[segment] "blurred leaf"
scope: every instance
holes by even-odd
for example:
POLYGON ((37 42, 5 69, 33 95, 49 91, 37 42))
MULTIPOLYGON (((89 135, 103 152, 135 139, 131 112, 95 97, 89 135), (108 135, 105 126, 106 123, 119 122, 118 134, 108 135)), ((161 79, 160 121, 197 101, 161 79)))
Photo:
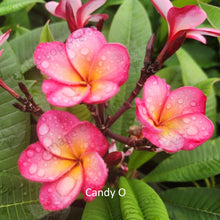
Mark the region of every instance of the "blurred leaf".
MULTIPOLYGON (((193 5, 193 4, 197 5, 198 3, 198 1, 196 0, 183 0, 185 1, 179 0, 175 0, 171 2, 173 3, 172 4, 176 7, 180 7, 178 8, 183 7, 187 5, 193 5)), ((202 0, 202 2, 207 2, 207 3, 212 1, 210 0, 202 0)))
POLYGON ((166 181, 183 182, 199 180, 219 174, 220 170, 220 138, 216 138, 218 139, 208 141, 203 144, 195 149, 191 151, 181 151, 174 154, 160 163, 155 169, 144 178, 144 181, 151 182, 161 182, 166 181))
POLYGON ((158 194, 149 186, 140 180, 134 179, 127 180, 126 178, 122 177, 121 176, 119 183, 119 189, 125 189, 126 191, 126 195, 120 197, 120 202, 122 215, 124 220, 130 219, 141 220, 145 219, 154 220, 156 219, 169 220, 166 208, 158 194))
POLYGON ((153 152, 137 151, 135 150, 129 158, 128 168, 131 169, 137 169, 152 158, 153 157, 157 154, 153 152))
MULTIPOLYGON (((184 49, 180 48, 176 53, 182 70, 182 74, 183 82, 185 86, 194 86, 200 82, 208 79, 208 78, 201 68, 199 66, 193 59, 184 49)), ((210 119, 211 119, 214 125, 216 125, 216 99, 214 91, 214 89, 212 88, 210 93, 208 97, 207 96, 206 109, 206 116, 210 119)))
POLYGON ((48 211, 44 210, 39 202, 38 196, 40 184, 25 180, 24 178, 19 176, 8 173, 0 172, 0 206, 1 220, 21 220, 25 219, 30 220, 38 219, 42 217, 48 213, 48 211))
POLYGON ((125 0, 108 0, 105 5, 105 7, 109 7, 114 5, 118 5, 122 4, 125 0))
POLYGON ((40 39, 40 43, 45 42, 53 42, 54 40, 53 36, 49 27, 49 21, 50 23, 49 19, 44 26, 41 33, 40 39))
MULTIPOLYGON (((42 28, 38 28, 24 34, 21 36, 16 38, 11 41, 10 42, 11 46, 13 49, 21 64, 21 72, 23 73, 34 67, 33 55, 36 48, 40 41, 40 35, 42 31, 42 28)), ((50 25, 50 28, 55 40, 63 42, 68 36, 70 34, 66 23, 64 22, 59 22, 50 25)))
POLYGON ((196 188, 190 187, 188 188, 177 188, 165 191, 160 194, 161 198, 165 203, 168 210, 169 215, 170 219, 175 220, 185 219, 202 220, 202 219, 207 220, 215 220, 220 219, 220 189, 200 188, 196 188))
POLYGON ((21 0, 23 1, 19 0, 2 0, 4 1, 0 3, 0 16, 5 15, 10 13, 15 12, 29 5, 30 4, 39 2, 37 3, 44 3, 44 1, 42 0, 21 0))
POLYGON ((68 112, 69 112, 75 115, 79 120, 83 121, 87 121, 91 122, 92 120, 92 118, 89 110, 88 110, 86 105, 84 104, 81 104, 68 108, 68 112))
MULTIPOLYGON (((147 14, 141 3, 137 0, 126 0, 119 8, 114 17, 110 31, 109 36, 109 42, 118 42, 124 44, 127 48, 129 52, 131 62, 128 81, 120 88, 120 92, 110 100, 110 102, 108 114, 112 114, 116 112, 121 105, 129 96, 131 90, 135 88, 135 85, 139 78, 141 69, 143 66, 143 62, 145 54, 145 50, 147 42, 151 35, 151 28, 149 19, 147 14)), ((135 109, 134 107, 122 115, 112 127, 113 131, 119 134, 126 135, 126 129, 134 123, 135 115, 135 109)))

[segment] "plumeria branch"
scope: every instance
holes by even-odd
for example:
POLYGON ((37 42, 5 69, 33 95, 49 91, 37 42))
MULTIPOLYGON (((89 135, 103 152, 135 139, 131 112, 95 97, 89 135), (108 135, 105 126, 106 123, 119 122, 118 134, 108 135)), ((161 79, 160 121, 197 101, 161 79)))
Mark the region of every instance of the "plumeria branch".
POLYGON ((0 79, 0 86, 12 95, 18 101, 24 105, 20 105, 19 103, 13 103, 13 106, 19 109, 20 111, 25 112, 29 112, 37 116, 41 116, 44 113, 42 109, 34 102, 33 98, 30 94, 26 86, 21 82, 18 83, 20 89, 24 94, 27 97, 25 98, 21 97, 21 96, 8 86, 8 85, 4 83, 2 79, 0 79))

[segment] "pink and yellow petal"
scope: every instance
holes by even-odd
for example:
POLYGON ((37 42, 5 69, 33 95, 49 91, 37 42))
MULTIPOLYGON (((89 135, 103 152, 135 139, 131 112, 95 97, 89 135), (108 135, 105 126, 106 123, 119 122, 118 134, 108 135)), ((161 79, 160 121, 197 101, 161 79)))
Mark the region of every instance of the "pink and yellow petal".
POLYGON ((90 84, 91 88, 90 93, 84 98, 83 102, 85 103, 94 104, 103 103, 110 99, 112 97, 117 94, 120 88, 119 87, 116 83, 109 81, 99 80, 95 80, 97 81, 92 81, 90 84))
POLYGON ((42 89, 46 96, 49 103, 55 106, 63 107, 67 107, 76 105, 82 102, 83 99, 89 94, 90 90, 89 86, 87 86, 83 81, 81 85, 72 85, 72 86, 59 83, 53 80, 48 79, 43 82, 42 89))
POLYGON ((62 159, 50 153, 42 146, 40 142, 36 142, 28 147, 26 150, 24 150, 19 159, 18 164, 19 169, 22 175, 26 178, 33 181, 42 182, 50 182, 55 180, 70 170, 74 164, 74 162, 70 160, 68 160, 62 159))
POLYGON ((103 35, 98 31, 92 28, 83 28, 75 31, 71 34, 67 40, 66 44, 66 48, 69 59, 70 60, 72 64, 86 82, 87 78, 88 80, 89 73, 94 57, 98 52, 106 43, 106 41, 103 35))
POLYGON ((149 115, 156 124, 158 122, 160 118, 161 112, 167 99, 170 93, 170 86, 166 84, 165 80, 161 79, 157 76, 153 76, 149 77, 144 86, 143 91, 143 100, 147 109, 149 115))
POLYGON ((197 88, 193 87, 189 87, 185 86, 187 87, 182 87, 175 90, 170 93, 170 95, 167 100, 162 113, 161 114, 160 122, 163 122, 172 118, 181 116, 182 115, 190 113, 200 113, 204 114, 205 112, 206 97, 203 93, 202 91, 197 88))
POLYGON ((40 202, 44 208, 44 209, 52 211, 60 210, 66 208, 76 199, 80 192, 82 186, 83 178, 83 174, 80 166, 77 166, 73 168, 69 172, 64 175, 57 180, 53 182, 49 183, 44 183, 40 191, 39 197, 40 201, 40 202))
POLYGON ((69 61, 65 50, 65 44, 60 42, 53 42, 51 43, 42 43, 38 45, 35 51, 34 56, 34 61, 38 69, 42 70, 41 71, 52 79, 56 80, 61 83, 72 84, 78 84, 82 81, 81 77, 73 67, 69 61))
POLYGON ((67 143, 65 136, 71 130, 73 126, 80 122, 79 121, 74 115, 73 115, 67 112, 60 111, 56 110, 50 110, 43 114, 38 121, 37 127, 37 131, 39 140, 46 150, 50 152, 59 157, 70 159, 74 159, 75 158, 72 151, 71 150, 67 143))
POLYGON ((166 122, 164 125, 165 126, 176 131, 177 132, 184 138, 185 142, 183 149, 186 150, 191 150, 196 147, 200 145, 209 139, 210 139, 214 131, 214 126, 212 122, 204 115, 200 113, 190 113, 192 114, 183 115, 172 120, 166 122))
POLYGON ((95 126, 88 122, 80 122, 75 126, 67 133, 65 137, 74 154, 77 158, 81 157, 84 154, 88 152, 98 152, 101 156, 105 155, 108 149, 109 145, 106 138, 103 135, 95 126))
POLYGON ((101 190, 104 185, 107 178, 108 170, 104 161, 100 156, 98 153, 94 152, 86 154, 82 157, 83 165, 83 171, 84 179, 82 187, 82 192, 86 201, 91 201, 96 197, 91 194, 91 193, 96 191, 101 190), (90 192, 88 191, 89 189, 90 191, 90 192))
POLYGON ((129 55, 127 50, 124 46, 120 44, 113 43, 111 44, 107 44, 101 48, 94 60, 89 77, 89 81, 98 80, 102 80, 111 81, 120 85, 124 84, 128 78, 128 74, 130 62, 129 55))

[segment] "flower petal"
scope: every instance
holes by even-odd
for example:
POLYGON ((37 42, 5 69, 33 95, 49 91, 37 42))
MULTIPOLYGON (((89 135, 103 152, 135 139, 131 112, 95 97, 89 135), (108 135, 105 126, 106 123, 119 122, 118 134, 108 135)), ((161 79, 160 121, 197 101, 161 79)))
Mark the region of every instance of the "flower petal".
MULTIPOLYGON (((45 4, 46 9, 53 15, 57 17, 65 19, 65 11, 60 11, 57 13, 56 14, 56 9, 59 4, 59 3, 52 1, 48 2, 45 4)), ((65 2, 67 1, 65 0, 61 0, 60 5, 62 1, 65 2)))
POLYGON ((77 30, 72 33, 67 40, 66 44, 66 48, 69 59, 75 68, 81 75, 85 81, 89 78, 88 77, 92 62, 93 62, 93 58, 106 42, 104 35, 103 35, 98 31, 92 28, 84 28, 77 30))
POLYGON ((103 135, 94 125, 88 122, 84 121, 79 123, 75 126, 65 135, 65 139, 66 139, 74 154, 77 158, 82 157, 80 156, 88 152, 98 152, 101 156, 105 155, 108 149, 109 145, 106 138, 103 135))
POLYGON ((88 94, 90 90, 88 86, 81 84, 83 85, 75 85, 71 86, 59 83, 53 80, 48 80, 50 79, 43 81, 42 89, 45 94, 46 94, 48 102, 53 105, 63 107, 67 107, 76 105, 80 103, 88 94))
POLYGON ((205 111, 206 97, 200 89, 193 87, 186 86, 177 89, 171 92, 170 95, 167 100, 162 113, 161 114, 160 122, 162 122, 170 119, 176 117, 186 114, 191 113, 200 113, 205 114, 205 111))
POLYGON ((183 115, 172 120, 166 122, 164 125, 165 126, 176 131, 177 132, 184 138, 185 142, 184 147, 183 145, 183 150, 191 150, 200 145, 209 139, 212 135, 214 131, 214 126, 212 122, 204 115, 200 113, 190 113, 192 114, 183 115))
POLYGON ((37 67, 39 69, 45 74, 51 78, 58 81, 62 83, 71 84, 81 84, 79 83, 83 80, 81 77, 77 72, 72 66, 68 59, 67 55, 65 51, 65 44, 60 42, 54 42, 50 43, 42 43, 38 45, 35 51, 34 56, 34 60, 37 67))
POLYGON ((145 106, 143 101, 140 98, 136 98, 135 100, 136 108, 137 106, 136 111, 136 115, 138 119, 142 125, 144 127, 151 130, 152 133, 159 133, 163 130, 158 127, 156 127, 153 121, 150 117, 145 106))
POLYGON ((207 42, 205 37, 200 34, 196 33, 192 32, 194 31, 189 31, 188 33, 187 31, 186 38, 190 38, 201 42, 204 44, 206 44, 206 42, 207 42))
POLYGON ((74 157, 73 153, 67 143, 65 136, 72 128, 72 127, 78 123, 79 123, 79 120, 73 115, 67 112, 60 111, 56 110, 51 110, 46 112, 42 115, 38 121, 37 126, 37 131, 38 137, 41 143, 45 148, 48 151, 52 153, 57 156, 69 159, 74 159, 74 157))
POLYGON ((11 29, 9 30, 4 34, 0 36, 0 46, 8 39, 11 31, 11 29))
POLYGON ((154 122, 157 123, 159 121, 161 112, 163 108, 165 102, 170 93, 170 86, 166 84, 165 80, 160 79, 158 76, 153 76, 149 77, 144 86, 143 91, 143 100, 148 111, 149 116, 153 119, 154 122))
POLYGON ((41 144, 40 142, 37 142, 27 147, 29 148, 25 149, 27 150, 24 150, 19 159, 18 164, 19 169, 22 175, 26 178, 33 181, 42 182, 50 182, 55 180, 70 170, 74 164, 74 162, 70 160, 68 160, 62 159, 53 155, 47 151, 45 149, 41 144))
POLYGON ((168 22, 170 30, 169 37, 173 36, 178 32, 182 30, 186 30, 189 29, 194 28, 202 23, 206 18, 207 17, 205 12, 197 6, 195 5, 188 5, 181 8, 172 7, 169 11, 167 17, 168 22))
POLYGON ((76 17, 78 9, 82 6, 82 4, 81 0, 73 0, 75 1, 71 0, 68 0, 69 4, 70 4, 73 11, 73 13, 75 16, 76 17))
POLYGON ((93 14, 95 15, 90 15, 85 22, 87 23, 89 21, 93 22, 97 22, 102 19, 106 20, 107 18, 108 20, 108 15, 106 14, 93 14))
POLYGON ((161 15, 166 21, 167 17, 167 14, 169 10, 169 9, 173 7, 172 2, 171 4, 170 0, 151 0, 154 6, 161 15))
POLYGON ((82 158, 83 164, 83 169, 84 179, 82 187, 82 192, 86 201, 91 201, 96 197, 91 195, 92 190, 94 192, 100 190, 101 190, 104 185, 107 178, 108 170, 106 167, 106 165, 103 160, 98 153, 94 152, 90 153, 85 154, 82 158))
POLYGON ((83 102, 93 104, 101 103, 105 102, 115 95, 116 94, 117 94, 119 90, 119 86, 117 84, 110 81, 98 80, 90 82, 91 90, 89 94, 83 101, 83 102))
POLYGON ((89 75, 89 81, 94 80, 106 80, 114 82, 120 85, 124 84, 128 78, 129 65, 130 65, 129 55, 127 50, 123 45, 115 43, 111 43, 113 44, 107 44, 101 48, 94 60, 94 63, 92 64, 91 71, 89 75))
POLYGON ((44 209, 54 211, 66 208, 75 200, 80 192, 83 180, 83 178, 82 171, 80 166, 76 166, 70 171, 66 174, 57 180, 53 182, 49 183, 44 183, 40 191, 39 197, 40 201, 40 202, 44 208, 44 209))
POLYGON ((87 19, 91 13, 92 13, 97 9, 103 5, 106 1, 107 0, 91 0, 87 2, 88 3, 83 4, 81 8, 77 11, 77 20, 79 27, 83 27, 88 19, 87 19))

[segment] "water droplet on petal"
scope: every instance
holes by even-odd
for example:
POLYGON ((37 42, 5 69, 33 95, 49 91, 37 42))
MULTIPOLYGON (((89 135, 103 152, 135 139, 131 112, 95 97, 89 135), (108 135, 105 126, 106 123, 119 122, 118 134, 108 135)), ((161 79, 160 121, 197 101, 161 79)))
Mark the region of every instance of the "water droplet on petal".
POLYGON ((169 104, 167 104, 166 108, 169 109, 171 108, 171 105, 169 104))
POLYGON ((46 136, 43 140, 43 143, 45 147, 49 147, 52 143, 52 142, 51 138, 47 137, 46 136))
POLYGON ((204 126, 203 128, 202 126, 202 130, 205 130, 204 126))
POLYGON ((99 61, 98 65, 101 67, 103 64, 103 62, 101 61, 99 61))
POLYGON ((60 148, 56 147, 55 146, 52 150, 53 153, 59 156, 60 154, 61 156, 61 152, 60 148))
POLYGON ((148 97, 146 101, 148 102, 152 102, 152 97, 148 97))
POLYGON ((29 173, 32 174, 36 173, 37 169, 37 165, 35 163, 31 164, 31 165, 29 169, 29 173))
POLYGON ((187 124, 190 123, 191 120, 189 118, 185 118, 184 117, 183 122, 187 124))
POLYGON ((36 147, 35 150, 38 154, 39 153, 41 152, 41 148, 40 147, 36 147))
POLYGON ((27 167, 28 164, 25 162, 23 164, 24 167, 27 167))
POLYGON ((48 191, 48 193, 51 193, 52 192, 52 188, 49 188, 48 191))
POLYGON ((181 104, 183 103, 183 99, 178 99, 178 103, 181 104))
POLYGON ((47 61, 43 61, 41 65, 42 65, 42 67, 46 69, 47 68, 49 67, 49 62, 47 61))
POLYGON ((157 81, 155 81, 154 80, 153 85, 157 85, 157 81))
POLYGON ((107 58, 103 55, 102 54, 101 58, 104 62, 106 59, 107 58))
POLYGON ((196 102, 193 101, 190 103, 192 107, 196 106, 196 102))
POLYGON ((80 52, 81 52, 82 55, 87 55, 89 53, 89 49, 87 48, 82 48, 80 52))
POLYGON ((37 174, 39 177, 43 177, 45 175, 45 171, 46 170, 40 169, 37 174))
POLYGON ((74 187, 76 182, 75 181, 73 178, 69 177, 64 177, 66 178, 61 179, 58 183, 56 187, 57 192, 62 196, 66 196, 67 195, 71 192, 74 187))
POLYGON ((155 107, 151 105, 149 108, 152 112, 153 111, 155 110, 155 107))
POLYGON ((51 159, 53 156, 50 152, 46 151, 43 153, 43 159, 47 161, 51 159))
POLYGON ((32 150, 28 150, 26 153, 27 157, 31 158, 32 157, 34 156, 34 151, 32 150))
POLYGON ((190 126, 187 130, 187 134, 193 136, 197 134, 198 132, 197 128, 193 126, 190 126))
POLYGON ((39 129, 39 134, 41 135, 45 135, 49 132, 49 128, 46 124, 42 124, 39 129))

